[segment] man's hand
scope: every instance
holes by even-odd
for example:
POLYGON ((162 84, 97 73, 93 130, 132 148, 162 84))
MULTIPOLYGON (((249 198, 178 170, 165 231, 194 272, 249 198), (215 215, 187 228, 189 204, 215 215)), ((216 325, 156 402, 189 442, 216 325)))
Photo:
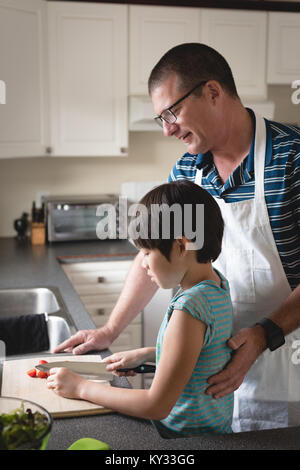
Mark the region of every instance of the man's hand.
POLYGON ((234 350, 233 357, 224 370, 212 376, 208 380, 209 386, 206 391, 207 394, 211 394, 215 398, 220 398, 238 389, 251 366, 259 356, 266 349, 266 342, 263 328, 258 325, 248 328, 243 329, 230 339, 227 344, 230 348, 234 350))
POLYGON ((109 347, 113 340, 112 334, 108 328, 105 326, 99 329, 85 330, 81 330, 59 345, 54 349, 53 353, 57 353, 65 351, 67 352, 71 352, 76 355, 77 354, 84 354, 92 350, 101 350, 105 349, 109 347))

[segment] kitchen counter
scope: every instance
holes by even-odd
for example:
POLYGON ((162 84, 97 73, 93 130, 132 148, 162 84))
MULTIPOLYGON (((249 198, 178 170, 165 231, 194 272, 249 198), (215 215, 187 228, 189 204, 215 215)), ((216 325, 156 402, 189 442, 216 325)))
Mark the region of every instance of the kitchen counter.
MULTIPOLYGON (((204 434, 200 437, 180 439, 162 439, 149 421, 133 418, 115 413, 110 413, 105 415, 58 419, 54 421, 53 429, 48 444, 48 449, 64 450, 80 437, 93 437, 107 443, 112 450, 173 450, 260 449, 300 449, 300 427, 223 435, 204 434)), ((85 329, 94 328, 94 324, 85 310, 80 300, 60 266, 60 261, 69 262, 75 257, 77 261, 93 261, 107 259, 132 259, 136 253, 135 247, 126 241, 67 242, 41 246, 31 246, 30 242, 20 243, 12 238, 0 238, 0 289, 43 286, 54 286, 58 287, 65 303, 78 329, 85 329)), ((110 351, 104 350, 102 355, 107 355, 110 351)), ((122 378, 122 384, 126 385, 126 380, 122 378)))
POLYGON ((180 450, 184 451, 197 450, 300 450, 300 427, 259 431, 254 432, 217 435, 204 433, 203 436, 194 438, 162 439, 149 421, 130 417, 116 413, 106 415, 54 420, 54 426, 47 448, 62 450, 67 449, 74 441, 83 437, 91 437, 102 441, 108 444, 111 450, 149 450, 180 450))
POLYGON ((75 324, 78 329, 85 329, 94 328, 94 324, 87 313, 74 289, 65 275, 60 265, 60 262, 81 262, 106 260, 133 259, 138 250, 127 240, 122 240, 79 242, 62 242, 45 245, 38 245, 32 246, 29 241, 19 242, 13 238, 0 238, 0 289, 7 288, 36 287, 40 286, 45 287, 54 286, 58 287, 75 324))

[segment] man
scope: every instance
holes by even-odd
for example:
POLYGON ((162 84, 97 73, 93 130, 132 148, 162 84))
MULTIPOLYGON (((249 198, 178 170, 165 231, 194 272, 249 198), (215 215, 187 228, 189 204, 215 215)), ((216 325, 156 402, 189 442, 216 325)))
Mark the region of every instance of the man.
MULTIPOLYGON (((156 121, 162 126, 164 134, 182 140, 187 146, 187 152, 175 165, 168 180, 189 179, 201 185, 214 196, 221 209, 225 224, 222 253, 214 264, 229 280, 235 316, 235 333, 228 345, 233 349, 232 359, 225 369, 210 378, 207 393, 217 398, 236 390, 233 430, 238 431, 286 426, 300 423, 300 369, 291 360, 295 340, 300 339, 300 288, 298 284, 300 276, 300 202, 299 190, 300 158, 300 129, 267 121, 244 107, 239 99, 229 65, 221 55, 211 48, 202 44, 194 43, 177 46, 166 53, 152 70, 149 80, 149 91, 157 117, 156 121)), ((129 273, 119 299, 106 325, 98 330, 80 331, 55 351, 67 348, 76 354, 108 347, 133 318, 140 312, 153 296, 157 288, 148 278, 141 265, 141 255, 138 254, 129 273)))

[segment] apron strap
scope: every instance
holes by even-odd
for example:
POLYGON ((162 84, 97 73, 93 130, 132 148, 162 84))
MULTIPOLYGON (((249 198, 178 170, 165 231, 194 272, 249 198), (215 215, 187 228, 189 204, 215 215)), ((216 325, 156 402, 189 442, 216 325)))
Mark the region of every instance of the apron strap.
POLYGON ((194 179, 195 184, 200 185, 198 186, 202 186, 202 177, 203 169, 201 168, 202 169, 197 169, 196 174, 195 181, 194 179))
MULTIPOLYGON (((266 141, 266 124, 264 119, 259 114, 255 113, 255 124, 256 122, 255 131, 254 161, 255 181, 255 199, 260 200, 264 198, 264 173, 266 157, 267 142, 266 141)), ((200 186, 202 186, 202 180, 203 168, 196 170, 196 176, 194 182, 200 186)))
POLYGON ((266 141, 266 124, 264 119, 259 114, 255 113, 256 126, 255 131, 254 161, 255 183, 255 199, 260 200, 264 198, 264 173, 265 167, 267 142, 266 141))

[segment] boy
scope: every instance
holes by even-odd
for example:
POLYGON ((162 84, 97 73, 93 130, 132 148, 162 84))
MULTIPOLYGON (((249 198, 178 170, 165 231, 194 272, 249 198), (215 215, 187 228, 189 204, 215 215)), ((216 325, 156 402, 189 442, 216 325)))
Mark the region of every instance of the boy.
POLYGON ((174 288, 180 285, 180 289, 172 300, 161 326, 156 348, 145 348, 117 353, 105 359, 107 370, 114 371, 120 368, 134 367, 146 361, 156 361, 157 368, 150 390, 131 390, 112 387, 108 388, 99 383, 91 382, 65 369, 52 369, 47 386, 62 396, 88 400, 125 414, 151 419, 161 436, 167 438, 192 436, 207 432, 227 433, 232 432, 231 428, 233 405, 233 393, 217 400, 206 394, 207 378, 224 367, 230 359, 230 350, 226 344, 232 333, 232 308, 228 284, 222 275, 213 269, 212 263, 220 254, 224 227, 220 210, 212 196, 194 183, 184 180, 161 185, 146 194, 140 202, 144 216, 139 219, 142 236, 136 235, 135 243, 144 255, 143 265, 154 282, 163 288, 174 288), (161 213, 157 215, 153 209, 165 204, 169 208, 176 206, 181 209, 171 219, 167 232, 161 213), (200 248, 197 237, 191 238, 191 233, 198 233, 199 223, 203 224, 204 241, 200 248), (200 204, 204 209, 204 218, 199 222, 197 215, 200 204))

